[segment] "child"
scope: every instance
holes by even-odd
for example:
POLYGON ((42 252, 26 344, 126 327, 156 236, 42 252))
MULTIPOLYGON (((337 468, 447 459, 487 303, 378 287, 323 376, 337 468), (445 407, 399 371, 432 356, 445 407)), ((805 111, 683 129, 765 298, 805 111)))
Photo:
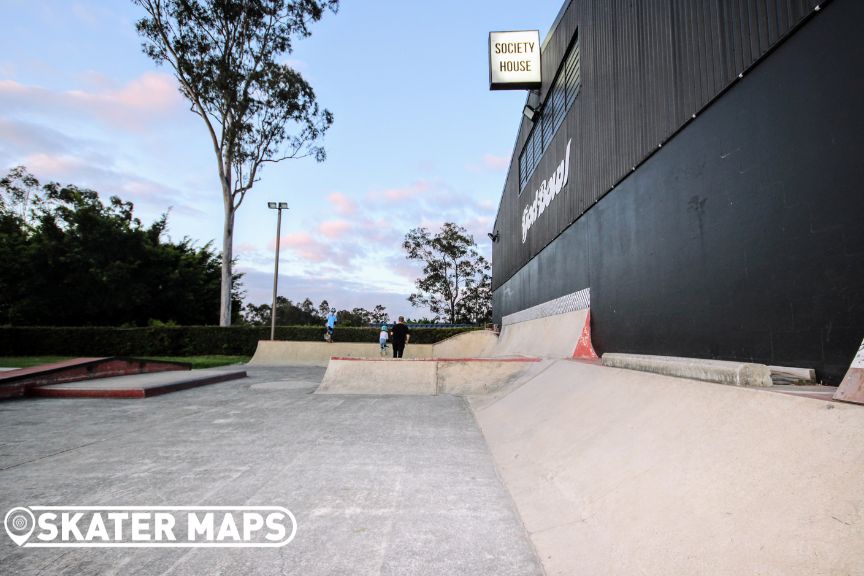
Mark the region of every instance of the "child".
POLYGON ((325 326, 326 326, 325 340, 330 343, 332 343, 333 333, 334 335, 336 320, 337 322, 336 308, 331 308, 330 313, 327 318, 325 326))
POLYGON ((380 354, 382 357, 386 356, 387 345, 388 337, 388 329, 387 325, 382 325, 379 334, 380 354))

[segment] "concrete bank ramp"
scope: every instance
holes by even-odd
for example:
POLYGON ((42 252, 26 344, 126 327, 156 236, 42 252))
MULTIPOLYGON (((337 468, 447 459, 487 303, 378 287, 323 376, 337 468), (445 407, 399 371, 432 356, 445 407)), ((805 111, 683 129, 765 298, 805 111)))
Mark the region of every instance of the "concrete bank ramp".
MULTIPOLYGON (((408 344, 405 349, 404 359, 422 359, 437 358, 456 359, 479 358, 507 358, 517 356, 536 358, 573 358, 579 349, 594 351, 591 347, 589 311, 585 309, 516 323, 504 327, 499 336, 489 330, 478 330, 459 334, 435 344, 408 344)), ((381 359, 378 343, 343 343, 276 341, 261 340, 249 365, 293 365, 302 364, 327 366, 330 357, 381 359)), ((388 348, 387 354, 391 355, 392 349, 388 348)))
POLYGON ((481 428, 548 575, 598 574, 715 575, 770 574, 793 576, 864 573, 864 492, 859 488, 864 474, 864 411, 861 407, 569 361, 555 361, 526 383, 484 405, 472 402, 481 428))
POLYGON ((535 358, 481 359, 377 359, 331 358, 321 385, 316 389, 316 394, 378 394, 423 395, 449 394, 464 395, 490 393, 506 385, 540 360, 535 358))
MULTIPOLYGON (((343 343, 279 341, 259 341, 256 351, 249 363, 251 365, 310 365, 327 366, 330 357, 365 358, 380 358, 380 348, 378 343, 343 343)), ((404 358, 428 358, 432 356, 433 344, 410 344, 405 348, 404 358)), ((392 348, 388 347, 387 354, 392 354, 392 348)))
POLYGON ((493 356, 499 338, 497 334, 489 330, 474 330, 453 336, 433 345, 432 358, 477 358, 493 356))
MULTIPOLYGON (((504 356, 521 355, 548 358, 572 358, 576 352, 579 342, 589 323, 589 309, 584 309, 520 322, 503 327, 496 346, 491 351, 491 356, 504 356)), ((589 348, 590 346, 590 330, 589 332, 589 348)))

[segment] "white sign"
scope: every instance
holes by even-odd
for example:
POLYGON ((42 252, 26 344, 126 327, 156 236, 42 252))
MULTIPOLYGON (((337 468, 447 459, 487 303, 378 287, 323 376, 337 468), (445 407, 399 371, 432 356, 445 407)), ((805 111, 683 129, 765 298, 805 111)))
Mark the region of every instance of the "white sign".
POLYGON ((490 90, 525 89, 533 89, 541 87, 541 50, 540 39, 538 30, 525 31, 489 32, 490 90))
POLYGON ((568 140, 565 156, 551 176, 547 179, 542 181, 539 189, 535 191, 533 201, 528 203, 523 211, 521 220, 522 228, 522 243, 526 242, 528 232, 531 227, 550 205, 567 183, 569 178, 569 165, 571 140, 568 140))
POLYGON ((32 506, 26 507, 19 506, 9 510, 3 518, 7 536, 21 548, 130 547, 182 548, 229 547, 281 547, 291 542, 297 533, 297 520, 289 510, 280 506, 32 506))

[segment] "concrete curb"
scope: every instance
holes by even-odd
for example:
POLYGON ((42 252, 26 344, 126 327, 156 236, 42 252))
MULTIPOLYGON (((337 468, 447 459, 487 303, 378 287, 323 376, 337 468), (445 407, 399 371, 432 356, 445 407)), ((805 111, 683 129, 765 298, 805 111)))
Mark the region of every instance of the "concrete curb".
POLYGON ((494 391, 512 381, 530 366, 541 362, 540 358, 442 358, 420 359, 369 359, 332 357, 316 394, 363 394, 374 395, 381 394, 436 395, 441 394, 464 395, 486 394, 494 391))
POLYGON ((607 353, 602 356, 602 364, 606 366, 648 372, 665 375, 738 386, 765 387, 772 386, 771 371, 767 365, 727 361, 617 353, 607 353))

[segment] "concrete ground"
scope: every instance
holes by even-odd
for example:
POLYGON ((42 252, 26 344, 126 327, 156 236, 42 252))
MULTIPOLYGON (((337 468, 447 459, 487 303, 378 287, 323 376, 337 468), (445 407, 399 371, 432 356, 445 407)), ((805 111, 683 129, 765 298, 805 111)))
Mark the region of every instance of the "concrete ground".
POLYGON ((323 367, 247 367, 249 378, 141 400, 85 399, 21 399, 0 403, 0 513, 20 505, 282 505, 293 512, 299 525, 296 539, 285 547, 269 549, 18 549, 4 534, 0 539, 0 573, 22 575, 61 574, 187 575, 232 574, 363 575, 367 574, 540 575, 541 569, 468 405, 455 396, 326 396, 310 394, 323 376, 323 367))

